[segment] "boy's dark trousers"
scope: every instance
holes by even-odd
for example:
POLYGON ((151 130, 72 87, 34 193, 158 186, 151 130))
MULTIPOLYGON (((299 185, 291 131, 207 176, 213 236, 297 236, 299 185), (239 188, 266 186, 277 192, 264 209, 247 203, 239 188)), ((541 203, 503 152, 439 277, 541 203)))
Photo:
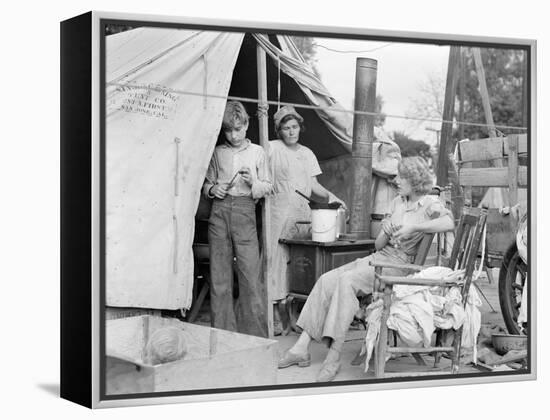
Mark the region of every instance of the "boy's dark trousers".
POLYGON ((210 290, 212 327, 259 336, 268 337, 266 304, 267 300, 263 295, 265 288, 261 284, 261 265, 256 225, 255 202, 251 197, 235 197, 228 195, 222 200, 214 198, 209 221, 208 237, 210 250, 210 262, 211 286, 210 290), (235 314, 233 299, 233 260, 235 256, 239 290, 238 314, 235 314))

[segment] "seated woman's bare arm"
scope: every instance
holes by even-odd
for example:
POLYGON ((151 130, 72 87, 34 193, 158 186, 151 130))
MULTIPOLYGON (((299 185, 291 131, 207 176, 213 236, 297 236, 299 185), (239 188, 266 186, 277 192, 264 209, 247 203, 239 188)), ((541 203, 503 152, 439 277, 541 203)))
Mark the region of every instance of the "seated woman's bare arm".
POLYGON ((401 228, 394 233, 394 237, 398 240, 405 237, 417 232, 428 233, 437 233, 450 231, 454 229, 454 222, 452 218, 447 213, 441 217, 416 224, 403 225, 401 228))

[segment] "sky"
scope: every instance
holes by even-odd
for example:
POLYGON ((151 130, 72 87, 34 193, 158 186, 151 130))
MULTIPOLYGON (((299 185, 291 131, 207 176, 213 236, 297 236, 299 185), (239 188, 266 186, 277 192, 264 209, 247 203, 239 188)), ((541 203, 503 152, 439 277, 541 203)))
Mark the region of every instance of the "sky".
MULTIPOLYGON (((355 69, 356 57, 372 58, 378 60, 377 87, 377 94, 382 95, 384 102, 383 113, 404 116, 408 114, 413 100, 421 95, 419 86, 426 81, 430 74, 441 77, 444 82, 446 77, 449 52, 449 47, 429 44, 395 43, 372 41, 346 40, 325 38, 316 38, 316 65, 321 75, 321 79, 331 94, 347 109, 352 109, 354 93, 355 69), (331 51, 326 48, 341 51, 354 51, 349 53, 331 51)), ((440 128, 440 124, 428 123, 418 127, 416 123, 403 119, 388 116, 383 129, 388 132, 402 131, 414 138, 433 144, 436 140, 436 132, 425 130, 425 127, 440 128)), ((441 92, 442 98, 445 92, 441 92)))

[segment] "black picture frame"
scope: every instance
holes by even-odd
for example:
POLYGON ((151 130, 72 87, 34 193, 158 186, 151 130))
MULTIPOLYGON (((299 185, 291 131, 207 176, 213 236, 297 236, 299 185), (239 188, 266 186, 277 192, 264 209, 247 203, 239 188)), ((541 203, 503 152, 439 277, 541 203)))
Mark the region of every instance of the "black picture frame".
POLYGON ((89 407, 108 407, 162 402, 212 400, 280 394, 284 390, 293 389, 296 394, 306 394, 355 390, 361 391, 391 387, 395 388, 449 384, 480 383, 536 379, 536 304, 530 297, 536 295, 534 245, 536 238, 532 226, 536 216, 534 206, 536 140, 535 101, 536 80, 535 76, 536 42, 531 40, 471 37, 435 34, 405 33, 375 30, 272 24, 254 24, 242 22, 191 19, 174 17, 89 12, 61 23, 61 283, 61 397, 89 407), (519 372, 492 372, 460 375, 456 377, 350 380, 333 383, 256 386, 231 388, 199 389, 149 393, 108 395, 105 389, 105 223, 105 191, 106 173, 105 162, 106 122, 105 89, 105 30, 107 25, 120 25, 134 28, 142 26, 237 32, 255 32, 338 38, 363 39, 394 42, 523 49, 527 55, 528 93, 527 110, 528 162, 529 244, 529 334, 527 368, 519 372))

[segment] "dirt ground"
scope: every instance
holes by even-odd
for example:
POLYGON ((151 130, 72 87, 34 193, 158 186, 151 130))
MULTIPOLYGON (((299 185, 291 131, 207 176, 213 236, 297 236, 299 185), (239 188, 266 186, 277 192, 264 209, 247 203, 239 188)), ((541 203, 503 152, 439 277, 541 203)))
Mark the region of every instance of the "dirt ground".
MULTIPOLYGON (((506 329, 500 310, 498 295, 498 269, 493 269, 492 282, 484 272, 477 281, 478 289, 483 304, 480 309, 482 318, 482 325, 492 328, 499 327, 506 329)), ((360 349, 365 335, 365 330, 351 328, 348 332, 341 359, 341 368, 335 381, 361 380, 374 378, 372 366, 372 360, 368 373, 364 371, 365 366, 352 366, 351 362, 360 349)), ((311 359, 311 366, 303 368, 294 366, 278 370, 278 384, 314 383, 328 349, 325 344, 313 342, 310 347, 311 359)), ((448 374, 451 362, 443 357, 439 369, 433 369, 433 356, 423 355, 427 366, 419 366, 410 355, 396 358, 387 362, 385 371, 389 373, 410 372, 430 372, 434 374, 448 374)), ((298 335, 294 331, 286 336, 276 336, 275 338, 278 342, 278 351, 280 355, 295 343, 298 335)), ((209 326, 209 314, 205 304, 195 322, 209 326)), ((479 369, 469 364, 465 364, 460 367, 460 373, 467 373, 480 372, 479 369)))

